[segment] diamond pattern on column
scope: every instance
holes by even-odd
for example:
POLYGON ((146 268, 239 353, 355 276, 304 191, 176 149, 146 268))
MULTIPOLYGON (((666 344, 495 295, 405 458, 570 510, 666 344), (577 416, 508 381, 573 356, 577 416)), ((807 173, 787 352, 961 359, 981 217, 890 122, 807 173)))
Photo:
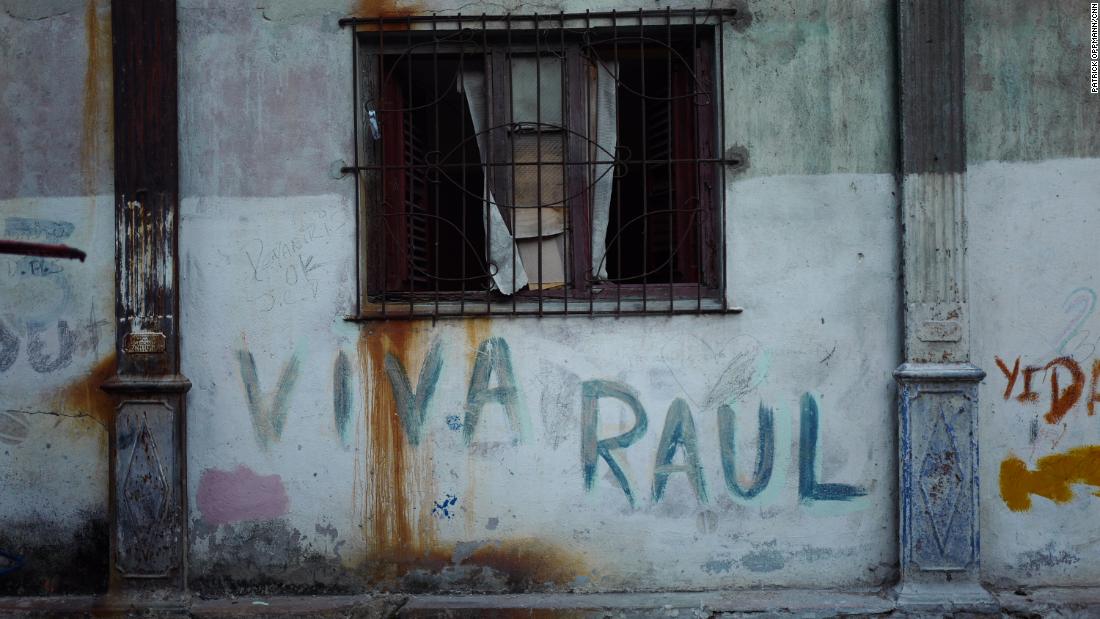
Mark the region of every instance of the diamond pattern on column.
POLYGON ((958 506, 959 497, 963 490, 964 472, 959 463, 959 454, 953 430, 947 421, 944 409, 941 405, 919 469, 919 485, 924 505, 924 510, 929 519, 935 540, 941 555, 946 553, 947 542, 958 506))
POLYGON ((147 534, 156 535, 161 527, 155 526, 164 519, 168 502, 169 487, 168 482, 163 472, 155 441, 143 416, 141 428, 135 441, 122 487, 126 517, 133 526, 131 530, 140 535, 147 534))

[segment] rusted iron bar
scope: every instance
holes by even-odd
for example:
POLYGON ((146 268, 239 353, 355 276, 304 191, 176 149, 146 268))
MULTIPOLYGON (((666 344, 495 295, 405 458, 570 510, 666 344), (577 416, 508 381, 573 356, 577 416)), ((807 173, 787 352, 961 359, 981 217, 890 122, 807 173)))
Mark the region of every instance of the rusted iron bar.
POLYGON ((29 256, 79 260, 83 262, 87 256, 84 251, 62 244, 50 244, 8 240, 0 240, 0 254, 22 255, 29 256))
MULTIPOLYGON (((480 18, 484 27, 514 21, 530 21, 551 19, 559 23, 575 21, 605 20, 614 20, 623 18, 633 13, 636 17, 638 11, 601 11, 549 14, 543 16, 516 14, 490 15, 480 18)), ((436 22, 461 19, 461 15, 433 14, 429 15, 394 15, 345 17, 339 20, 339 26, 380 24, 387 25, 400 24, 404 25, 436 22)), ((643 12, 644 16, 658 19, 670 17, 679 18, 705 17, 709 16, 733 18, 740 17, 743 11, 739 6, 722 9, 674 9, 643 12)))

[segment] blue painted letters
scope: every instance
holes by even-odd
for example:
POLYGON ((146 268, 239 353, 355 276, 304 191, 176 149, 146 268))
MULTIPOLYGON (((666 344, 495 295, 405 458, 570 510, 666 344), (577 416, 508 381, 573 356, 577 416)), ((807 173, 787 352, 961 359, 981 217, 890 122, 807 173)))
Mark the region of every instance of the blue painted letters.
POLYGON ((847 501, 866 494, 866 490, 858 486, 836 483, 818 483, 816 479, 816 464, 819 418, 818 404, 810 394, 806 393, 801 398, 799 477, 799 496, 804 501, 847 501))
POLYGON ((660 502, 670 474, 682 472, 686 474, 700 503, 708 502, 704 476, 699 457, 695 427, 690 408, 683 399, 677 398, 672 403, 668 411, 658 447, 654 472, 652 498, 654 503, 660 502), (675 453, 683 447, 683 464, 671 464, 675 453))
POLYGON ((582 382, 582 460, 585 486, 588 491, 593 488, 598 460, 601 456, 606 461, 632 506, 636 503, 629 481, 610 450, 627 448, 641 438, 646 432, 648 423, 646 414, 634 391, 629 386, 616 382, 600 380, 582 382), (599 401, 601 397, 615 398, 626 404, 634 414, 636 421, 634 426, 627 432, 607 439, 598 439, 599 401))

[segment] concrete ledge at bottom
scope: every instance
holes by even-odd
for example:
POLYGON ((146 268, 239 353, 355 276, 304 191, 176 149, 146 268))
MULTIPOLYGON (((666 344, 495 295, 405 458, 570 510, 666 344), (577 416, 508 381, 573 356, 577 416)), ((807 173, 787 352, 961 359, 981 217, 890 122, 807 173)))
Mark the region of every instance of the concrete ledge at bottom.
POLYGON ((939 611, 899 607, 892 593, 846 592, 823 590, 773 590, 667 593, 473 595, 411 595, 389 594, 334 596, 288 596, 194 599, 184 608, 172 609, 105 604, 104 598, 90 596, 0 597, 0 617, 198 617, 207 618, 324 617, 577 617, 701 617, 755 615, 805 617, 866 616, 892 617, 959 616, 1100 616, 1100 588, 1047 588, 1028 590, 1018 589, 992 591, 993 608, 977 611, 942 604, 939 611))

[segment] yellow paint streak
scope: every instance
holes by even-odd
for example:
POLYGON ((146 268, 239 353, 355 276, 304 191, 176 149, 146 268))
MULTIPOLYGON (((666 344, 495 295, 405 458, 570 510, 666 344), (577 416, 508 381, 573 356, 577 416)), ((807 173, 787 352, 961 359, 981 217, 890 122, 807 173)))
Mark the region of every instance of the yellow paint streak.
POLYGON ((82 130, 80 152, 80 166, 86 195, 95 195, 98 189, 96 183, 100 163, 110 159, 109 152, 105 152, 105 148, 111 148, 108 137, 113 134, 113 124, 111 82, 112 58, 111 42, 112 37, 109 8, 102 11, 98 9, 100 0, 89 0, 85 17, 85 37, 88 59, 84 80, 84 93, 82 115, 82 130))
POLYGON ((364 529, 370 558, 380 564, 396 565, 423 554, 434 546, 436 533, 435 524, 431 517, 432 485, 430 446, 426 442, 416 446, 409 445, 397 411, 392 388, 384 366, 386 354, 391 353, 401 360, 411 377, 417 376, 429 343, 426 336, 427 327, 410 323, 392 322, 379 325, 364 331, 360 337, 359 350, 366 394, 364 468, 364 529))
MULTIPOLYGON (((1000 468, 1000 488, 1002 498, 1011 511, 1027 511, 1032 507, 1031 494, 1039 495, 1059 504, 1069 502, 1074 496, 1070 484, 1085 484, 1100 488, 1100 446, 1085 446, 1072 449, 1064 453, 1049 455, 1039 459, 1035 470, 1029 470, 1023 461, 1012 456, 1003 461, 1000 468)), ((1100 490, 1092 493, 1100 497, 1100 490)))

